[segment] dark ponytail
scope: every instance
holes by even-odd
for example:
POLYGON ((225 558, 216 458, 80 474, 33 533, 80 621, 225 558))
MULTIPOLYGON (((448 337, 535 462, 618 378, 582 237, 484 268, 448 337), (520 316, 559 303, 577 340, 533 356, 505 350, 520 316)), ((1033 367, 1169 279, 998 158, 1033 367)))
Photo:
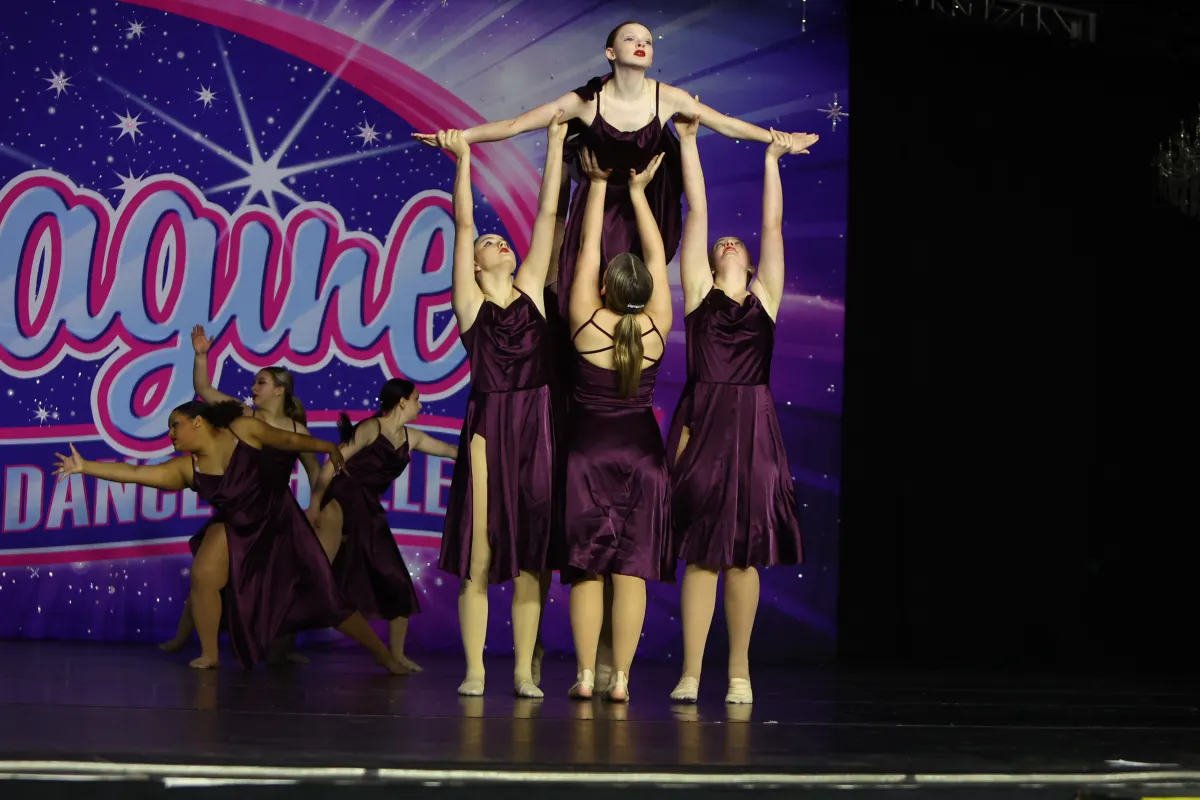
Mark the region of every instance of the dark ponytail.
POLYGON ((353 441, 354 435, 356 430, 356 426, 351 420, 347 413, 343 412, 339 414, 337 428, 339 435, 340 444, 348 444, 353 441))
POLYGON ((275 366, 264 368, 262 371, 267 373, 275 385, 284 390, 283 401, 283 409, 285 416, 299 424, 307 426, 307 417, 303 403, 294 395, 294 376, 286 367, 275 366))
MULTIPOLYGON (((416 388, 413 382, 403 379, 394 378, 387 381, 380 390, 379 408, 372 416, 365 419, 373 419, 382 417, 395 408, 401 400, 408 399, 416 388)), ((362 422, 355 424, 351 421, 349 415, 344 412, 339 415, 337 426, 342 444, 347 444, 353 441, 358 427, 362 422)))
POLYGON ((231 400, 211 404, 200 400, 195 400, 179 405, 172 413, 178 413, 190 419, 202 418, 214 428, 227 429, 233 421, 244 415, 244 406, 237 401, 231 400))

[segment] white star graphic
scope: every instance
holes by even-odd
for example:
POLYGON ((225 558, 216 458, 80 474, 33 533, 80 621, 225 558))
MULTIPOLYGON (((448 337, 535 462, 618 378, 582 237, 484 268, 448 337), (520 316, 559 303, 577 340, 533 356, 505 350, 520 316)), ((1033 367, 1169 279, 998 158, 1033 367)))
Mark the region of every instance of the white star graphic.
POLYGON ((126 39, 139 38, 143 35, 146 28, 145 24, 137 21, 131 21, 128 28, 126 30, 126 39))
POLYGON ((357 126, 359 132, 355 136, 362 139, 364 148, 368 144, 375 144, 379 135, 372 125, 364 120, 363 125, 357 126))
POLYGON ((111 187, 113 189, 121 189, 124 193, 128 193, 139 188, 146 173, 139 176, 134 176, 130 167, 128 175, 124 175, 114 170, 114 173, 121 179, 121 183, 117 186, 111 187))
POLYGON ((838 96, 835 92, 833 101, 828 107, 817 109, 826 114, 827 118, 832 121, 832 130, 836 130, 838 122, 843 118, 848 118, 849 114, 842 111, 843 107, 838 102, 838 96))
POLYGON ((58 72, 52 71, 52 79, 42 79, 46 81, 51 85, 47 88, 47 92, 52 90, 56 92, 56 98, 60 96, 70 86, 69 77, 65 75, 65 70, 58 72))
POLYGON ((201 83, 201 91, 195 92, 198 96, 198 101, 203 103, 204 107, 207 108, 211 106, 216 93, 212 91, 201 83))
POLYGON ((50 411, 38 403, 37 409, 34 413, 34 417, 40 424, 44 424, 50 417, 50 411))
POLYGON ((128 134, 135 143, 137 134, 144 134, 139 127, 143 123, 139 120, 140 114, 136 116, 130 116, 127 111, 125 117, 113 111, 113 114, 119 118, 120 123, 111 127, 122 130, 117 140, 119 140, 128 134))

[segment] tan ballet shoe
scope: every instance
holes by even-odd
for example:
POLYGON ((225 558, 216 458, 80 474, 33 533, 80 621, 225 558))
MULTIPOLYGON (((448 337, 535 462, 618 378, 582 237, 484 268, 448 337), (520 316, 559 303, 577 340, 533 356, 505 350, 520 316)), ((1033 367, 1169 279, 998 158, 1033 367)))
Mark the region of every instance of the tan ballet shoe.
POLYGON ((698 679, 690 677, 682 677, 670 695, 670 699, 674 702, 687 703, 696 703, 698 699, 698 693, 699 683, 698 679))
POLYGON ((467 677, 459 686, 457 692, 459 696, 466 697, 481 697, 484 693, 485 683, 484 679, 467 677))
POLYGON ((604 695, 607 701, 617 703, 625 703, 629 701, 630 694, 628 684, 628 676, 623 672, 617 671, 604 695))
POLYGON ((588 669, 582 669, 577 675, 577 679, 575 683, 570 689, 568 693, 572 699, 585 700, 589 700, 592 698, 595 686, 595 680, 593 671, 588 669))
POLYGON ((531 680, 525 679, 516 682, 514 688, 515 695, 520 698, 533 699, 540 699, 544 697, 544 692, 531 680))
POLYGON ((749 679, 735 678, 729 680, 729 686, 725 701, 727 704, 753 704, 753 694, 749 679))

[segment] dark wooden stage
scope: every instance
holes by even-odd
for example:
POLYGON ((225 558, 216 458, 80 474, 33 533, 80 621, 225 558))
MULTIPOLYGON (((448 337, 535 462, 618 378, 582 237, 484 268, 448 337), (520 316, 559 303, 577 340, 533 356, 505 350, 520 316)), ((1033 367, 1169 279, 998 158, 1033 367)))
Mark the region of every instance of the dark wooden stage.
POLYGON ((704 795, 739 791, 842 796, 853 786, 861 796, 894 796, 898 787, 939 797, 1077 797, 1089 785, 1097 798, 1174 794, 1200 782, 1200 687, 1175 679, 1079 677, 1069 680, 1010 675, 869 674, 761 669, 755 673, 755 706, 726 707, 723 669, 711 668, 698 707, 672 706, 667 696, 678 674, 672 665, 641 664, 634 669, 629 706, 567 700, 574 666, 557 660, 546 664, 545 701, 518 701, 509 691, 511 662, 492 658, 489 691, 483 699, 459 699, 454 691, 460 677, 458 660, 424 659, 424 674, 389 679, 356 650, 313 651, 308 666, 243 671, 230 662, 217 671, 188 670, 185 656, 167 656, 151 646, 7 642, 0 645, 0 794, 7 798, 45 796, 64 777, 91 796, 148 797, 166 791, 236 791, 229 797, 372 794, 406 784, 405 793, 472 791, 484 784, 499 796, 527 797, 533 789, 597 796, 619 786, 691 788, 704 795))

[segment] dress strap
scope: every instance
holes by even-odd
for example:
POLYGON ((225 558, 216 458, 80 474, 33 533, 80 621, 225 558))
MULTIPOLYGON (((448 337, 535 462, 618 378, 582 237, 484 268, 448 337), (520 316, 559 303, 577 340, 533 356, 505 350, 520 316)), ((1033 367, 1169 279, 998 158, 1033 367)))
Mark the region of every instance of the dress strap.
POLYGON ((657 120, 659 115, 659 97, 661 82, 656 80, 655 102, 654 113, 654 119, 657 120))
MULTIPOLYGON (((594 319, 596 314, 601 309, 597 308, 585 323, 579 327, 571 337, 572 343, 576 339, 581 331, 590 324, 594 325, 599 331, 604 332, 602 328, 595 324, 594 319)), ((609 338, 612 338, 610 334, 609 338)))
POLYGON ((297 424, 296 420, 292 419, 293 429, 293 433, 299 432, 297 430, 297 424))

